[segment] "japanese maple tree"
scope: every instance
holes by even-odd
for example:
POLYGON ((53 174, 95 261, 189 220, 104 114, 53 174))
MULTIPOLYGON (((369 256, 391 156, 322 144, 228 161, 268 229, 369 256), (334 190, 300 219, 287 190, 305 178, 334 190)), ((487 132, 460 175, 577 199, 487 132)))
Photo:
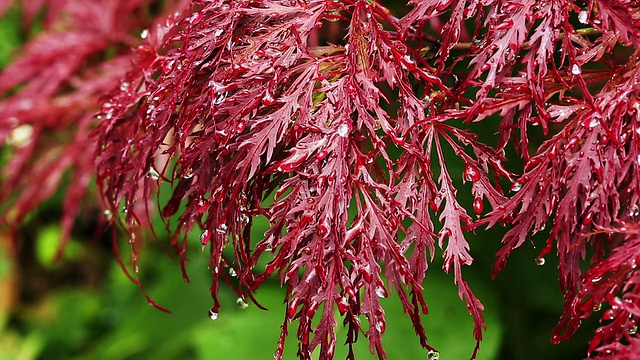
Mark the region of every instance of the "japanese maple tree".
POLYGON ((242 304, 260 301, 254 295, 267 278, 278 276, 286 290, 287 308, 275 357, 281 359, 290 323, 297 324, 298 356, 307 360, 318 347, 321 359, 333 359, 336 343, 345 340, 349 348, 362 333, 379 359, 387 357, 381 343, 386 321, 380 298, 398 295, 422 345, 433 358, 438 353, 427 340, 420 315, 428 313, 421 286, 438 247, 443 250, 445 272, 452 273, 459 296, 472 316, 477 344, 482 340, 484 307, 462 275, 473 261, 467 233, 496 225, 508 227, 495 263, 495 274, 503 269, 511 253, 539 232, 547 234, 547 242, 536 261, 541 265, 554 250, 559 260, 559 283, 566 305, 551 340, 555 343, 569 338, 585 319, 604 306, 587 355, 596 358, 634 358, 640 351, 635 335, 640 309, 640 276, 636 270, 640 255, 640 67, 640 6, 631 1, 495 1, 411 0, 405 14, 395 14, 375 0, 288 0, 164 2, 168 17, 150 1, 25 1, 26 20, 34 18, 29 4, 48 4, 52 25, 28 43, 23 53, 0 76, 0 134, 11 159, 3 166, 2 195, 6 219, 14 226, 56 189, 65 170, 74 173, 65 197, 64 238, 68 237, 80 201, 94 173, 107 211, 128 236, 132 253, 131 278, 142 286, 138 274, 137 251, 154 210, 160 187, 171 187, 171 199, 157 206, 184 274, 189 232, 200 232, 201 247, 210 253, 212 318, 218 317, 220 281, 232 286, 242 304), (271 227, 258 242, 250 236, 255 218, 266 217, 271 227), (336 339, 336 308, 349 332, 346 339, 336 339), (472 203, 459 194, 464 183, 471 183, 472 203), (84 20, 107 10, 110 17, 98 23, 84 20), (478 136, 479 127, 493 129, 494 137, 478 136), (133 31, 141 31, 142 43, 132 41, 133 31), (451 167, 463 163, 461 178, 451 167), (267 258, 266 268, 256 266, 267 258))

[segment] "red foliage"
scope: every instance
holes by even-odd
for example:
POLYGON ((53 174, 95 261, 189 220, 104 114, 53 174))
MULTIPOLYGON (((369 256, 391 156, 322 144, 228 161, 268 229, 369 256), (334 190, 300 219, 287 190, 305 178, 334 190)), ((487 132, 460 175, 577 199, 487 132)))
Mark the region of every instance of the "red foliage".
POLYGON ((16 148, 12 161, 4 167, 4 199, 17 190, 21 195, 13 205, 20 220, 56 188, 64 169, 73 166, 77 172, 66 197, 64 226, 67 232, 95 165, 105 203, 131 237, 135 273, 137 237, 149 210, 144 200, 152 197, 161 182, 173 185, 173 197, 161 208, 172 246, 184 266, 188 232, 202 230, 201 245, 209 248, 215 316, 219 312, 218 291, 220 280, 231 283, 222 267, 232 267, 238 278, 237 296, 249 300, 266 279, 276 274, 287 288, 287 308, 276 358, 281 358, 288 324, 297 319, 300 358, 307 359, 319 345, 322 359, 332 359, 336 344, 334 306, 344 318, 350 346, 362 332, 379 358, 386 358, 380 341, 385 329, 385 313, 379 300, 395 289, 424 347, 430 350, 419 315, 427 312, 421 285, 437 246, 444 250, 444 272, 452 272, 460 295, 473 318, 477 343, 482 340, 483 306, 463 278, 463 266, 474 262, 464 233, 486 225, 509 225, 494 271, 502 271, 511 252, 549 224, 549 236, 539 262, 557 247, 560 286, 565 297, 565 310, 551 340, 566 340, 601 303, 609 304, 589 349, 596 358, 638 353, 635 332, 640 300, 636 287, 640 206, 640 90, 639 84, 640 7, 624 1, 589 2, 585 8, 563 0, 537 1, 490 1, 414 0, 412 10, 400 19, 376 1, 355 0, 340 2, 322 0, 236 1, 193 0, 183 13, 172 14, 143 32, 144 42, 122 61, 134 61, 129 73, 101 72, 90 56, 128 38, 145 3, 109 2, 113 17, 131 21, 114 37, 113 20, 101 25, 80 20, 90 15, 91 6, 60 8, 78 16, 69 31, 48 30, 28 45, 26 54, 0 76, 0 87, 4 93, 22 83, 23 87, 3 100, 0 113, 9 114, 0 127, 5 140, 25 123, 34 129, 29 142, 16 148), (94 98, 121 75, 123 79, 103 102, 93 139, 86 140, 94 98), (334 20, 346 24, 344 43, 317 45, 318 37, 334 20), (38 137, 47 129, 73 128, 74 140, 46 143, 38 137), (251 244, 252 220, 257 216, 267 217, 271 227, 257 244, 251 244), (496 139, 481 141, 473 130, 479 121, 497 132, 496 139), (474 203, 462 204, 457 193, 464 182, 470 182, 474 203), (52 161, 50 148, 37 157, 36 148, 61 146, 62 160, 52 161), (37 189, 24 180, 24 168, 46 185, 37 189), (450 176, 454 161, 463 162, 462 180, 450 176), (523 169, 504 167, 507 159, 524 161, 523 169), (34 98, 45 102, 25 110, 19 105, 34 98), (255 267, 263 257, 270 260, 265 270, 255 267), (437 31, 432 36, 422 31, 427 24, 437 31), (76 155, 96 150, 96 159, 76 155), (233 248, 233 259, 223 255, 227 247, 233 248), (580 265, 587 260, 590 270, 583 272, 580 265), (475 221, 466 207, 479 217, 475 221))

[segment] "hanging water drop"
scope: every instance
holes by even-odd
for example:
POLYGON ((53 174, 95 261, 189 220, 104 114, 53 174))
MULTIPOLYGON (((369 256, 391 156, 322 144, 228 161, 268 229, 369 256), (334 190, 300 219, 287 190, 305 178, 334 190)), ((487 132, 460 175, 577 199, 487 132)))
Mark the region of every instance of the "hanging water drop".
POLYGON ((578 19, 581 24, 588 24, 588 13, 586 10, 582 10, 578 15, 578 19))
POLYGON ((632 217, 637 217, 639 214, 640 216, 640 207, 636 204, 634 204, 629 210, 629 216, 632 217))
POLYGON ((147 175, 147 177, 153 180, 157 180, 161 177, 160 176, 157 170, 152 166, 151 166, 147 175))
POLYGON ((535 259, 535 264, 539 266, 544 266, 546 261, 544 257, 539 257, 535 259))
POLYGON ((248 308, 249 304, 246 302, 245 302, 243 298, 237 298, 236 303, 239 307, 240 309, 244 309, 248 308))
POLYGON ((602 303, 598 303, 600 304, 595 305, 593 309, 593 311, 595 311, 596 312, 601 310, 602 308, 602 303))
POLYGON ((574 75, 579 75, 581 74, 581 70, 579 65, 574 63, 571 69, 571 73, 574 75))
POLYGON ((483 199, 480 197, 476 197, 473 202, 473 206, 474 212, 478 215, 479 215, 483 212, 484 204, 483 199))
POLYGON ((439 360, 440 354, 438 351, 434 350, 429 350, 427 356, 427 360, 439 360))
POLYGON ((480 173, 476 167, 470 164, 467 164, 464 170, 463 175, 463 179, 466 183, 467 181, 474 182, 479 181, 481 176, 480 173))
POLYGON ((228 228, 226 224, 222 223, 216 230, 217 233, 223 235, 226 233, 227 228, 228 228))
POLYGON ((209 318, 212 320, 217 320, 218 316, 218 313, 214 311, 212 310, 214 309, 210 309, 208 313, 209 314, 209 318))
POLYGON ((230 276, 233 277, 237 277, 237 273, 234 268, 230 267, 228 271, 230 276))
POLYGON ((337 134, 342 137, 346 137, 348 135, 349 131, 349 127, 348 125, 343 123, 343 124, 340 125, 337 130, 337 134))
POLYGON ((519 182, 514 182, 511 187, 510 190, 510 191, 515 192, 517 192, 521 190, 522 188, 522 184, 519 182))
POLYGON ((630 336, 631 335, 636 335, 638 327, 635 324, 634 326, 630 328, 628 332, 630 336))
POLYGON ((141 32, 140 36, 142 39, 146 39, 148 37, 149 33, 148 29, 145 29, 141 32))
POLYGON ((210 237, 209 231, 210 230, 206 229, 201 233, 200 240, 204 246, 208 241, 209 241, 210 237))
POLYGON ((380 286, 377 286, 375 290, 376 293, 379 298, 386 298, 388 295, 384 287, 380 286))

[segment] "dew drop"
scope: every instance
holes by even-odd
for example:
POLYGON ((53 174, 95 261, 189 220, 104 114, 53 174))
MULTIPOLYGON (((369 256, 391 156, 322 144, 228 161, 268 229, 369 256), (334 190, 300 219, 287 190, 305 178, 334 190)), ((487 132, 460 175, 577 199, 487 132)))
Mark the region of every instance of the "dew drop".
POLYGON ((476 197, 473 202, 473 206, 474 212, 478 215, 480 215, 483 211, 484 207, 484 203, 482 198, 480 197, 476 197))
POLYGON ((511 187, 510 190, 510 191, 515 192, 517 192, 521 190, 522 188, 522 184, 519 182, 514 182, 511 187))
POLYGON ((595 306, 594 305, 593 311, 597 311, 596 312, 601 310, 602 308, 602 304, 600 303, 598 304, 595 306))
POLYGON ((630 328, 628 332, 630 336, 631 335, 636 335, 638 327, 635 324, 634 326, 630 328))
POLYGON ((636 204, 634 204, 629 210, 629 216, 631 217, 635 217, 639 215, 640 215, 640 209, 638 205, 636 204))
POLYGON ((328 155, 328 152, 324 150, 320 150, 316 155, 316 159, 319 161, 320 161, 324 160, 328 155))
POLYGON ((535 264, 539 266, 544 266, 546 261, 544 257, 539 257, 535 259, 535 264))
POLYGON ((243 298, 237 298, 236 303, 240 309, 245 309, 249 307, 249 304, 246 302, 245 302, 243 298))
POLYGON ((376 323, 375 327, 377 331, 382 333, 383 332, 385 331, 385 325, 384 321, 381 320, 376 323))
POLYGON ((113 217, 113 215, 111 211, 107 209, 108 210, 104 210, 104 213, 103 211, 105 218, 109 221, 111 221, 113 217))
POLYGON ((151 166, 147 175, 147 177, 153 180, 157 180, 161 177, 160 176, 157 170, 152 166, 152 168, 151 166))
POLYGON ((148 29, 145 29, 141 32, 140 36, 142 39, 146 39, 148 37, 149 33, 148 29))
POLYGON ((210 236, 209 231, 210 230, 206 229, 201 233, 200 240, 203 245, 204 245, 209 242, 210 236))
POLYGON ((578 19, 580 23, 584 24, 588 24, 588 13, 586 10, 582 10, 578 15, 578 19))
POLYGON ((377 287, 376 287, 375 291, 378 297, 381 298, 385 298, 388 296, 386 290, 381 286, 377 287))
POLYGON ((581 74, 581 70, 578 64, 573 64, 572 68, 571 69, 571 73, 574 75, 579 75, 581 74))
POLYGON ((230 276, 233 277, 237 277, 237 273, 234 268, 230 267, 228 271, 230 276))
POLYGON ((481 176, 477 168, 470 164, 467 164, 463 173, 463 179, 466 183, 466 181, 474 182, 479 181, 481 176))
POLYGON ((348 125, 343 123, 343 124, 340 125, 337 130, 337 134, 342 137, 346 137, 348 135, 349 131, 349 127, 348 125))
POLYGON ((214 311, 212 310, 214 309, 210 309, 208 313, 209 314, 209 318, 212 320, 217 320, 218 316, 218 313, 214 311))
POLYGON ((14 128, 11 132, 6 141, 7 143, 16 147, 23 147, 27 145, 31 142, 33 131, 33 127, 28 124, 23 124, 14 128))
POLYGON ((123 91, 127 91, 129 89, 130 83, 126 82, 122 82, 120 86, 120 90, 123 91))
POLYGON ((228 228, 226 224, 221 224, 216 230, 217 233, 220 234, 224 235, 226 232, 227 228, 228 228))
POLYGON ((434 350, 429 350, 427 354, 427 359, 430 360, 439 360, 440 356, 440 354, 438 351, 434 350))

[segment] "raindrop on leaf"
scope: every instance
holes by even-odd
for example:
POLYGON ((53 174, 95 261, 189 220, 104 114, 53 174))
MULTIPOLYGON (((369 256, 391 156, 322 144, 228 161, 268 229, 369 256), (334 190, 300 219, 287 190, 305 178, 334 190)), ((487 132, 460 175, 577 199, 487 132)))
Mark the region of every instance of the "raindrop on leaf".
POLYGON ((483 212, 484 204, 483 199, 480 197, 476 197, 473 202, 473 206, 474 212, 478 215, 479 215, 483 212))
POLYGON ((479 181, 481 176, 480 173, 477 168, 470 164, 467 164, 463 173, 463 180, 466 181, 474 182, 479 181))

